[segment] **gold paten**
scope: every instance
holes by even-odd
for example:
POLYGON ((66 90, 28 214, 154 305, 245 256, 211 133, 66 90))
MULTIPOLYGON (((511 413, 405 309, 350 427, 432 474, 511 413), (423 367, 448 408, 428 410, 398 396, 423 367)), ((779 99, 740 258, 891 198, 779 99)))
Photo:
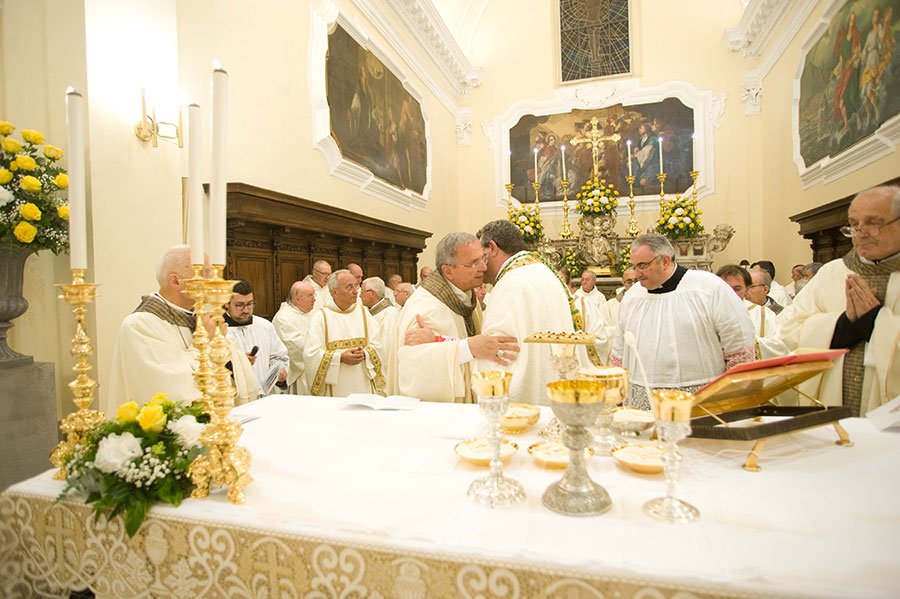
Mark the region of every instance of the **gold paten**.
POLYGON ((52 477, 57 480, 66 479, 65 462, 72 454, 76 445, 82 443, 86 432, 103 422, 105 418, 101 412, 88 409, 93 402, 93 389, 98 385, 89 375, 91 368, 89 360, 93 350, 90 339, 85 332, 85 322, 86 306, 95 300, 97 284, 85 284, 85 269, 72 269, 72 283, 57 285, 63 294, 58 296, 74 307, 73 312, 75 316, 75 334, 72 340, 71 353, 77 364, 72 368, 78 375, 68 386, 73 394, 73 402, 79 410, 68 415, 61 423, 60 429, 66 436, 66 440, 60 442, 50 454, 50 462, 59 469, 52 477))

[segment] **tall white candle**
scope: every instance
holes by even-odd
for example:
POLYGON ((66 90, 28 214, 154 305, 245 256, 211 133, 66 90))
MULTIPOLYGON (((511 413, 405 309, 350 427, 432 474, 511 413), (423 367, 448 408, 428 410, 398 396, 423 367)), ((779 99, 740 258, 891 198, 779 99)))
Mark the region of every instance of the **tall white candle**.
POLYGON ((567 177, 566 174, 566 165, 565 154, 566 146, 562 144, 561 149, 562 171, 562 177, 564 181, 567 177))
POLYGON ((226 258, 226 197, 225 174, 226 148, 227 135, 226 126, 227 104, 227 72, 215 60, 212 84, 212 115, 211 150, 212 161, 210 191, 210 249, 209 253, 212 264, 224 265, 226 258))
POLYGON ((85 177, 85 164, 84 99, 74 88, 69 87, 66 94, 69 177, 68 195, 69 217, 70 269, 87 269, 85 177))
POLYGON ((534 148, 533 153, 534 151, 534 182, 538 182, 538 148, 534 148))
POLYGON ((658 139, 659 147, 659 163, 660 173, 664 173, 665 172, 663 168, 663 152, 662 147, 663 137, 659 135, 658 139))
POLYGON ((203 192, 201 177, 201 110, 197 104, 193 103, 188 106, 188 122, 189 128, 188 137, 189 179, 189 210, 188 214, 189 224, 189 231, 188 241, 191 247, 191 264, 204 264, 204 225, 203 192))
POLYGON ((632 157, 631 152, 632 140, 628 139, 626 143, 627 145, 627 154, 628 170, 629 176, 633 176, 632 169, 632 157))

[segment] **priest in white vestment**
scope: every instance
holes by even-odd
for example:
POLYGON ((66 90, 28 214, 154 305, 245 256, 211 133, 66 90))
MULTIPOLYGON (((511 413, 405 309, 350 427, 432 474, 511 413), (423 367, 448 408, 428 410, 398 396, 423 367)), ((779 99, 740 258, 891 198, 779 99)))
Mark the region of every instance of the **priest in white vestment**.
POLYGON ((395 298, 395 293, 397 288, 402 282, 402 277, 398 274, 395 273, 388 276, 386 283, 385 295, 383 296, 393 305, 399 309, 401 307, 397 302, 395 298))
POLYGON ((395 293, 394 298, 399 309, 403 308, 407 300, 410 298, 417 288, 410 283, 403 282, 398 285, 395 293))
POLYGON ((802 273, 804 264, 797 264, 792 269, 792 280, 790 284, 784 286, 785 291, 792 300, 799 291, 797 283, 804 278, 802 273))
POLYGON ((581 275, 581 285, 575 292, 576 297, 584 298, 594 303, 595 306, 599 308, 606 302, 606 298, 596 287, 596 276, 594 272, 586 269, 581 275))
MULTIPOLYGON (((574 301, 564 283, 553 268, 537 253, 526 250, 520 230, 507 219, 489 222, 477 234, 487 261, 486 280, 494 284, 484 318, 483 333, 515 337, 521 344, 528 335, 538 332, 570 333, 575 331, 575 321, 582 327, 581 315, 573 306, 574 301)), ((550 344, 523 343, 518 357, 508 369, 512 372, 510 391, 511 401, 540 405, 547 405, 546 385, 560 378, 550 359, 550 344)), ((480 361, 477 370, 490 370, 496 368, 494 364, 480 361)), ((581 366, 591 366, 589 361, 579 360, 581 366)))
POLYGON ((746 310, 737 296, 723 280, 709 272, 686 269, 674 262, 675 250, 668 238, 658 234, 645 234, 635 239, 631 247, 631 262, 638 274, 639 284, 632 286, 622 300, 609 364, 627 367, 630 374, 631 387, 627 404, 644 409, 651 409, 643 374, 638 367, 636 354, 640 354, 651 389, 679 389, 691 392, 695 391, 739 363, 751 361, 755 358, 755 342, 752 325, 746 310), (625 344, 625 332, 634 335, 636 348, 625 344))
POLYGON ((395 355, 397 346, 399 311, 386 296, 387 288, 383 280, 379 277, 371 277, 363 280, 360 295, 363 304, 379 325, 383 350, 382 357, 385 379, 385 394, 390 395, 397 393, 397 385, 395 373, 395 355))
POLYGON ((329 278, 328 287, 331 292, 333 302, 316 312, 311 321, 304 350, 305 374, 312 395, 344 397, 352 393, 383 393, 385 383, 379 326, 366 308, 358 300, 358 288, 355 275, 344 269, 333 272, 329 278))
POLYGON ((328 304, 331 296, 327 286, 328 279, 332 273, 332 267, 326 260, 319 260, 314 263, 312 272, 302 280, 312 285, 316 294, 316 304, 315 309, 320 309, 328 304))
POLYGON ((861 415, 900 395, 900 187, 882 186, 859 193, 848 208, 849 225, 842 228, 843 234, 852 236, 853 249, 844 257, 825 264, 797 295, 793 304, 781 314, 782 338, 789 348, 850 349, 849 353, 835 360, 832 368, 800 385, 800 389, 825 404, 849 406, 854 415, 861 415))
MULTIPOLYGON (((575 306, 579 311, 582 318, 584 331, 595 335, 595 341, 592 352, 582 346, 577 347, 579 352, 586 352, 582 358, 590 362, 595 366, 606 366, 614 332, 614 327, 610 326, 604 317, 604 312, 591 301, 584 297, 575 297, 575 306)), ((564 283, 570 294, 574 294, 575 290, 570 273, 567 268, 559 268, 557 273, 564 283)))
MULTIPOLYGON (((185 282, 193 276, 190 260, 190 246, 180 245, 169 249, 159 260, 156 273, 160 291, 144 297, 134 312, 125 317, 120 327, 112 359, 109 387, 102 395, 101 408, 108 417, 114 417, 118 406, 131 401, 143 405, 157 392, 167 393, 170 399, 189 402, 201 397, 192 374, 197 367, 197 353, 193 346, 193 333, 196 326, 196 317, 192 309, 195 301, 185 294, 185 282)), ((257 394, 256 378, 244 353, 231 342, 230 346, 237 405, 255 399, 257 394)), ((207 327, 210 337, 215 332, 210 322, 207 327)))
POLYGON ((288 301, 282 303, 272 322, 279 337, 287 348, 289 359, 289 365, 287 382, 290 393, 300 395, 309 395, 309 389, 305 376, 305 367, 303 352, 311 318, 317 302, 315 290, 311 284, 305 281, 297 281, 292 285, 289 296, 288 301))
POLYGON ((288 390, 287 380, 289 361, 287 349, 278 336, 272 323, 266 319, 253 314, 255 302, 251 284, 246 279, 239 279, 234 287, 231 300, 225 305, 226 311, 224 316, 228 329, 227 336, 235 341, 239 348, 247 355, 257 379, 261 396, 288 390))
MULTIPOLYGON (((778 283, 775 279, 775 268, 773 262, 766 260, 760 260, 752 264, 749 270, 752 276, 752 271, 758 269, 766 271, 771 279, 767 284, 769 288, 768 295, 779 306, 783 308, 791 304, 792 300, 783 286, 778 283)), ((776 314, 781 311, 776 309, 776 314)))
POLYGON ((790 353, 787 347, 780 338, 780 327, 777 322, 776 315, 770 308, 750 301, 747 297, 748 290, 753 284, 752 274, 742 267, 734 264, 729 264, 720 268, 716 273, 738 296, 747 310, 753 326, 756 339, 756 359, 765 359, 782 356, 790 353))
POLYGON ((473 360, 478 359, 493 362, 494 367, 505 367, 514 361, 520 350, 515 338, 505 335, 490 336, 481 334, 482 311, 473 290, 481 285, 486 267, 481 246, 473 235, 463 232, 447 234, 438 244, 436 250, 436 269, 406 301, 399 320, 400 344, 397 353, 397 376, 400 393, 427 401, 472 403, 471 377, 473 360))

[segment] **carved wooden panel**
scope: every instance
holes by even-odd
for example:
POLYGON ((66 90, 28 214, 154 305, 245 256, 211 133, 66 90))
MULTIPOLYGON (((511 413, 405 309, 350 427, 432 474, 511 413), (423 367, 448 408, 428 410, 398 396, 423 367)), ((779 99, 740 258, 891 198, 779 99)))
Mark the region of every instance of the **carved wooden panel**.
POLYGON ((379 276, 386 280, 390 274, 399 273, 404 281, 415 282, 418 269, 417 259, 431 233, 376 219, 300 198, 240 183, 229 183, 227 189, 227 263, 225 275, 231 278, 245 278, 254 286, 255 314, 270 319, 287 296, 292 284, 310 274, 314 261, 327 260, 335 271, 353 261, 363 268, 365 276, 379 276))

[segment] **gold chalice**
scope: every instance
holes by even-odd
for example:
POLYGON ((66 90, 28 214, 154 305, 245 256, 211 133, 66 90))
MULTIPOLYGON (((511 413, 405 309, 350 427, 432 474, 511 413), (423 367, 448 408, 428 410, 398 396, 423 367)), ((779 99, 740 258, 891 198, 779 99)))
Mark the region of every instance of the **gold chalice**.
POLYGON ((651 404, 657 420, 656 427, 660 441, 664 443, 666 448, 663 458, 663 463, 667 489, 666 496, 648 501, 643 506, 644 511, 652 518, 671 523, 687 523, 699 519, 700 513, 697 508, 675 497, 679 463, 681 458, 676 449, 678 442, 686 437, 691 431, 690 420, 694 399, 693 394, 680 390, 651 390, 651 404))
POLYGON ((562 441, 569 450, 569 464, 562 479, 548 487, 543 496, 542 502, 548 509, 564 515, 586 516, 602 514, 611 508, 612 502, 606 490, 589 478, 585 463, 584 450, 593 444, 593 436, 586 428, 595 422, 604 405, 605 386, 602 382, 583 380, 561 380, 546 385, 549 402, 555 415, 564 426, 562 441))
POLYGON ((499 420, 508 410, 508 396, 512 373, 504 371, 483 371, 472 374, 472 389, 478 397, 479 408, 490 424, 488 439, 492 449, 492 457, 489 474, 472 482, 466 495, 474 501, 488 507, 505 507, 521 503, 526 497, 524 487, 517 481, 504 477, 502 473, 502 463, 500 457, 501 433, 499 420))
POLYGON ((576 379, 594 381, 604 385, 602 408, 596 422, 598 429, 594 438, 593 450, 595 455, 610 455, 618 446, 615 438, 610 429, 613 408, 625 400, 627 396, 629 383, 628 372, 625 368, 614 366, 582 368, 576 372, 576 379))

